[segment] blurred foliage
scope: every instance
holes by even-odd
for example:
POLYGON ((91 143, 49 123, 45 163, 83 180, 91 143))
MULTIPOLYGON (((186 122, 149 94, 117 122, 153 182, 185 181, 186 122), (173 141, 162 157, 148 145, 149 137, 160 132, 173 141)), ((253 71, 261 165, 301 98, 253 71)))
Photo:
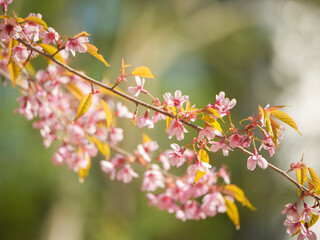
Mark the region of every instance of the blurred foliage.
MULTIPOLYGON (((179 89, 185 94, 190 96, 191 102, 200 107, 215 101, 215 95, 223 90, 229 98, 236 98, 238 103, 232 114, 235 122, 253 113, 257 114, 257 104, 266 105, 279 90, 274 84, 270 70, 272 51, 270 44, 270 31, 259 15, 266 1, 217 1, 205 0, 197 1, 187 0, 157 1, 135 0, 94 0, 89 2, 84 0, 37 0, 15 1, 9 9, 14 9, 20 16, 24 17, 31 12, 42 14, 44 20, 62 34, 72 36, 83 30, 93 34, 90 38, 111 65, 110 70, 87 54, 78 54, 71 65, 87 71, 90 76, 101 79, 106 75, 112 82, 118 74, 122 57, 133 66, 147 65, 158 78, 146 83, 146 87, 156 96, 161 96, 163 92, 179 89)), ((252 173, 246 170, 246 156, 233 151, 227 159, 220 154, 211 155, 211 164, 218 166, 226 163, 232 173, 233 182, 243 188, 251 202, 258 208, 257 212, 252 212, 240 206, 241 230, 237 232, 225 214, 201 221, 180 222, 173 216, 149 206, 144 194, 140 190, 141 178, 128 185, 111 181, 101 173, 98 161, 100 157, 95 159, 91 173, 84 184, 78 183, 76 174, 64 167, 55 167, 49 162, 55 147, 46 150, 42 144, 40 134, 32 128, 32 124, 19 115, 11 113, 18 106, 15 100, 18 94, 16 89, 0 87, 0 147, 0 239, 20 240, 49 239, 98 239, 140 239, 230 239, 283 239, 286 230, 282 227, 283 218, 279 213, 291 194, 294 197, 295 189, 274 173, 258 169, 252 173)), ((134 149, 131 139, 141 133, 137 130, 131 130, 129 122, 119 121, 130 131, 122 144, 125 148, 134 149)), ((161 130, 149 132, 151 137, 159 136, 161 148, 168 148, 169 144, 165 133, 161 130)))

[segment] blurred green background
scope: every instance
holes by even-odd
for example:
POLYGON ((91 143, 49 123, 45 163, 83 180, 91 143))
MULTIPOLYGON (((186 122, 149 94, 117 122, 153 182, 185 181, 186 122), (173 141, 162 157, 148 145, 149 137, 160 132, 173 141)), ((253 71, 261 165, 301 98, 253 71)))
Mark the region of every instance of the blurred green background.
MULTIPOLYGON (((320 26, 318 1, 280 1, 195 0, 121 0, 29 0, 21 1, 15 0, 8 10, 14 10, 21 18, 31 13, 41 13, 47 24, 63 35, 72 36, 84 30, 92 34, 90 41, 97 46, 111 66, 108 70, 91 56, 78 54, 71 65, 84 70, 91 76, 98 79, 108 76, 111 82, 118 75, 122 57, 133 66, 147 65, 158 78, 146 82, 146 87, 155 96, 160 96, 165 92, 181 89, 183 94, 189 95, 192 103, 199 107, 215 101, 215 95, 222 91, 226 92, 227 97, 237 99, 237 104, 233 113, 233 120, 237 122, 253 113, 257 113, 257 106, 292 104, 294 93, 281 98, 283 91, 298 81, 291 73, 294 69, 280 53, 291 44, 288 32, 299 34, 292 26, 296 26, 295 19, 299 19, 302 13, 308 16, 311 12, 317 21, 299 25, 303 31, 310 31, 303 44, 308 44, 320 26)), ((199 221, 180 222, 172 215, 149 206, 144 193, 140 192, 141 178, 128 185, 112 181, 101 173, 97 158, 84 184, 78 182, 77 175, 64 167, 54 167, 50 160, 56 146, 45 149, 39 133, 21 115, 11 113, 19 106, 14 99, 19 95, 17 89, 0 86, 0 240, 86 240, 112 239, 117 240, 137 239, 141 240, 154 239, 219 239, 223 240, 240 239, 276 240, 285 239, 284 217, 280 213, 286 203, 296 201, 296 188, 271 170, 249 172, 246 168, 246 157, 236 152, 224 159, 220 152, 211 157, 212 164, 218 166, 227 164, 232 174, 232 181, 243 189, 258 211, 254 212, 239 206, 241 229, 237 232, 225 214, 199 221)), ((139 137, 135 142, 140 141, 140 131, 130 129, 130 121, 122 122, 130 131, 121 146, 133 150, 132 139, 139 137)), ((156 131, 147 132, 152 137, 160 136, 160 146, 168 149, 169 143, 160 125, 156 131)), ((293 44, 288 59, 297 58, 294 51, 305 46, 293 44)), ((287 169, 288 163, 276 156, 272 162, 287 169)), ((298 161, 301 155, 299 151, 296 158, 287 161, 298 161)), ((292 138, 299 137, 293 133, 292 138)))

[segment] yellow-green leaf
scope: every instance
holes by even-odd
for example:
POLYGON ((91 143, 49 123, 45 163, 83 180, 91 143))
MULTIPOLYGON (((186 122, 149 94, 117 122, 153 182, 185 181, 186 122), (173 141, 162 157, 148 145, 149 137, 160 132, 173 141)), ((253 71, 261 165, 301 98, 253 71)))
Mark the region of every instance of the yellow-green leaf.
POLYGON ((294 129, 300 134, 302 134, 299 131, 297 126, 293 119, 288 115, 285 113, 279 110, 273 110, 272 112, 271 110, 271 115, 276 118, 287 124, 294 129))
POLYGON ((8 64, 8 68, 10 73, 12 85, 13 89, 15 86, 15 84, 19 77, 20 73, 20 69, 18 65, 13 61, 14 62, 12 62, 8 64))
POLYGON ((137 76, 145 78, 154 78, 157 76, 154 76, 149 68, 145 66, 141 66, 136 68, 132 71, 132 73, 130 74, 137 76))
POLYGON ((233 197, 239 202, 243 204, 245 206, 254 211, 257 209, 250 203, 250 202, 246 197, 242 189, 237 186, 233 184, 229 184, 229 185, 224 186, 225 193, 233 197))
POLYGON ((82 31, 82 32, 74 36, 73 39, 74 39, 85 36, 89 36, 92 35, 86 32, 87 31, 82 31))
POLYGON ((16 46, 18 45, 18 41, 12 38, 10 39, 9 48, 9 54, 8 59, 9 57, 9 62, 7 63, 11 63, 12 61, 12 51, 13 53, 12 49, 16 46))
POLYGON ((308 168, 312 181, 312 182, 314 186, 314 191, 316 194, 320 193, 320 180, 318 176, 315 171, 311 168, 308 168))
POLYGON ((201 118, 205 121, 220 132, 222 133, 223 131, 218 121, 217 121, 212 117, 208 115, 205 115, 201 118))
POLYGON ((5 19, 7 19, 12 18, 10 16, 6 15, 0 15, 0 18, 5 19))
POLYGON ((205 112, 207 112, 221 119, 222 119, 219 113, 216 109, 210 108, 205 108, 205 112))
POLYGON ((92 95, 90 94, 86 94, 80 101, 79 105, 78 105, 76 117, 75 116, 74 122, 75 122, 88 111, 92 103, 92 95))
MULTIPOLYGON (((209 157, 207 153, 204 149, 200 149, 198 153, 198 157, 202 163, 203 162, 209 163, 209 157)), ((199 170, 198 169, 195 175, 195 177, 194 184, 196 184, 206 173, 207 172, 203 172, 199 170)))
POLYGON ((91 135, 90 139, 97 147, 101 154, 104 155, 106 161, 107 160, 109 159, 111 154, 109 145, 92 136, 91 135))
POLYGON ((230 219, 234 224, 235 225, 237 230, 241 229, 240 228, 240 222, 238 209, 235 203, 226 198, 224 198, 227 210, 227 214, 230 219))
POLYGON ((209 163, 209 157, 207 153, 204 149, 200 149, 198 153, 198 156, 201 162, 209 163))
POLYGON ((48 27, 46 23, 41 19, 35 16, 29 16, 24 19, 25 21, 35 23, 40 25, 47 29, 48 27))
POLYGON ((107 127, 108 131, 112 122, 112 113, 106 102, 104 100, 100 99, 103 106, 104 111, 106 116, 107 127))
POLYGON ((143 133, 142 138, 142 142, 145 143, 152 141, 152 140, 147 134, 143 133))
POLYGON ((274 138, 274 135, 272 127, 270 118, 266 118, 266 123, 265 121, 266 125, 266 129, 268 134, 273 138, 274 138))
POLYGON ((104 66, 108 66, 106 67, 110 66, 101 54, 98 54, 98 48, 97 48, 93 45, 89 43, 85 43, 85 44, 87 48, 87 52, 89 53, 100 61, 106 65, 104 66))
POLYGON ((66 86, 69 91, 79 100, 81 100, 83 98, 83 94, 81 90, 82 89, 79 89, 77 85, 73 83, 68 83, 66 86))
POLYGON ((311 219, 309 223, 309 227, 313 226, 318 220, 319 219, 319 215, 318 215, 311 213, 311 219))
POLYGON ((271 136, 274 143, 277 148, 278 146, 278 137, 280 129, 280 124, 275 121, 274 119, 270 118, 268 118, 270 121, 273 134, 273 136, 271 136))
POLYGON ((54 46, 47 44, 40 43, 40 44, 38 45, 42 47, 44 51, 50 55, 51 55, 55 54, 54 58, 64 64, 66 64, 65 60, 62 57, 59 52, 57 54, 58 49, 54 46))

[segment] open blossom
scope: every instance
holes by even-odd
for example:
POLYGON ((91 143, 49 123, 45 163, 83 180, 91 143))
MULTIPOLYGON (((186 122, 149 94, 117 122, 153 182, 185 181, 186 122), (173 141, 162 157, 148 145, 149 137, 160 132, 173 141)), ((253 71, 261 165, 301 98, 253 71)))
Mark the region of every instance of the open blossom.
POLYGON ((209 163, 203 162, 198 159, 197 159, 196 163, 190 166, 189 166, 188 170, 187 170, 190 175, 195 175, 198 170, 202 172, 206 172, 212 167, 209 163))
POLYGON ((143 191, 155 191, 158 187, 163 188, 165 187, 165 183, 164 185, 165 179, 162 174, 159 170, 159 167, 156 165, 152 165, 151 168, 151 170, 149 170, 144 173, 144 177, 143 182, 141 189, 143 191))
POLYGON ((142 128, 146 126, 149 128, 149 129, 154 127, 154 125, 153 121, 148 118, 149 114, 150 111, 148 109, 143 116, 138 117, 136 121, 136 125, 140 128, 142 128))
POLYGON ((74 57, 76 52, 85 53, 87 50, 87 46, 84 44, 90 41, 89 40, 87 37, 79 37, 75 39, 71 38, 70 37, 66 43, 65 48, 66 50, 71 52, 74 57))
POLYGON ((297 206, 298 203, 296 202, 295 204, 291 204, 291 203, 285 205, 284 211, 283 209, 281 213, 282 214, 286 214, 286 218, 290 220, 291 221, 299 221, 300 217, 300 215, 298 211, 297 206))
POLYGON ((231 148, 235 148, 235 147, 243 145, 242 144, 243 136, 239 135, 237 132, 233 134, 229 137, 229 143, 231 148))
POLYGON ((11 37, 15 39, 19 38, 19 34, 22 30, 23 29, 19 26, 21 25, 17 25, 16 21, 14 18, 10 18, 7 20, 3 20, 5 21, 1 24, 0 25, 0 39, 3 41, 7 41, 11 37))
POLYGON ((291 235, 292 236, 297 232, 300 227, 301 232, 306 232, 305 226, 300 222, 300 218, 298 221, 293 221, 289 219, 286 219, 284 222, 284 226, 285 226, 289 227, 287 229, 287 233, 291 235))
POLYGON ((212 144, 210 149, 211 149, 212 152, 216 152, 220 150, 218 149, 222 149, 223 153, 224 156, 228 156, 229 154, 229 150, 231 150, 231 148, 226 145, 224 141, 224 139, 219 142, 215 142, 215 141, 210 142, 210 144, 212 144))
POLYGON ((124 106, 122 102, 117 102, 116 107, 116 117, 130 118, 130 120, 133 116, 134 115, 130 112, 129 112, 128 108, 125 105, 124 106))
POLYGON ((167 132, 169 135, 169 139, 171 139, 173 135, 176 135, 177 140, 181 141, 180 140, 184 139, 184 133, 187 132, 188 132, 184 127, 180 121, 179 119, 172 119, 169 126, 167 130, 167 132))
POLYGON ((101 161, 100 162, 100 166, 102 171, 108 174, 110 174, 110 179, 113 180, 114 180, 116 172, 115 169, 115 165, 109 161, 103 160, 101 161))
POLYGON ((225 94, 222 90, 219 94, 220 95, 216 95, 216 100, 215 104, 207 106, 210 107, 212 107, 218 110, 221 117, 231 114, 229 112, 236 104, 236 100, 234 99, 233 98, 230 102, 229 98, 225 98, 225 94))
POLYGON ((182 107, 183 103, 187 101, 190 98, 187 96, 182 96, 181 90, 177 90, 176 89, 175 94, 174 98, 171 94, 172 93, 167 92, 163 95, 164 101, 165 99, 165 104, 166 104, 170 107, 176 106, 175 107, 178 109, 182 107))
POLYGON ((123 169, 120 170, 117 174, 117 180, 121 180, 125 183, 130 183, 132 180, 132 178, 137 178, 138 176, 139 175, 135 172, 133 170, 129 164, 126 164, 123 169))
POLYGON ((301 213, 301 219, 306 222, 310 222, 312 217, 311 214, 312 213, 319 216, 320 215, 320 211, 310 207, 310 206, 305 203, 304 204, 304 208, 301 213))
POLYGON ((260 154, 259 156, 257 150, 255 150, 254 155, 250 156, 247 161, 247 168, 251 171, 253 171, 256 167, 257 163, 262 169, 266 169, 268 167, 268 163, 266 159, 264 159, 260 154))
POLYGON ((50 44, 52 42, 54 44, 56 44, 56 41, 60 40, 59 39, 59 35, 53 28, 49 27, 48 26, 48 31, 41 31, 40 34, 41 39, 42 37, 42 42, 45 44, 50 44))
POLYGON ((25 61, 28 57, 29 54, 27 48, 25 47, 21 44, 20 44, 16 46, 12 49, 12 58, 16 59, 17 61, 21 62, 25 61))
POLYGON ((128 92, 134 96, 137 97, 140 93, 141 92, 147 94, 145 93, 149 93, 143 88, 145 81, 145 80, 143 77, 141 81, 141 78, 139 76, 135 76, 135 80, 137 85, 136 87, 128 87, 128 92))
POLYGON ((173 166, 177 165, 175 166, 179 167, 185 162, 184 149, 179 147, 179 145, 174 143, 170 145, 172 147, 173 151, 170 151, 168 154, 169 161, 172 166, 173 166))
POLYGON ((209 216, 215 216, 219 211, 219 213, 223 213, 226 212, 226 207, 225 202, 222 195, 218 192, 214 192, 204 196, 202 200, 202 205, 201 207, 204 212, 209 216))
POLYGON ((203 140, 205 136, 207 136, 205 137, 209 140, 213 140, 214 139, 216 130, 212 127, 206 127, 200 131, 199 134, 198 138, 201 142, 203 140))
POLYGON ((116 127, 111 126, 109 132, 109 139, 111 143, 115 144, 123 140, 123 129, 119 128, 114 128, 116 127))

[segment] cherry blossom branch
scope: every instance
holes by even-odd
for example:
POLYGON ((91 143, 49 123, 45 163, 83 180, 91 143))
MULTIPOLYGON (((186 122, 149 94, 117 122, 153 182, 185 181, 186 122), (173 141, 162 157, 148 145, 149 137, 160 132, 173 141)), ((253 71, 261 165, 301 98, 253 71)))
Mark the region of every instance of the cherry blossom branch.
MULTIPOLYGON (((78 76, 86 81, 101 87, 129 101, 142 106, 171 118, 175 118, 177 117, 161 109, 146 103, 138 99, 132 97, 115 89, 115 86, 110 87, 92 78, 81 73, 67 65, 61 62, 55 58, 51 55, 36 48, 22 39, 17 39, 17 41, 24 45, 31 50, 36 52, 55 63, 59 66, 68 71, 78 76)), ((274 171, 278 173, 283 176, 295 185, 304 192, 308 192, 310 190, 300 184, 286 173, 286 172, 280 169, 272 164, 268 162, 268 166, 274 171)), ((130 154, 124 150, 119 148, 116 146, 109 146, 116 151, 126 156, 130 159, 134 156, 130 154)), ((191 123, 187 122, 181 118, 180 120, 182 123, 194 129, 199 132, 203 128, 191 123)), ((237 149, 249 156, 253 156, 254 154, 247 150, 242 147, 238 146, 237 149)), ((320 198, 316 196, 312 196, 319 201, 320 198)), ((0 71, 1 76, 2 75, 0 71)))
MULTIPOLYGON (((308 192, 310 190, 300 184, 290 176, 283 170, 282 170, 274 165, 268 162, 268 167, 275 171, 283 176, 295 185, 302 191, 304 192, 308 192)), ((236 147, 236 148, 245 154, 249 156, 253 156, 254 154, 240 146, 236 147)), ((315 195, 313 197, 319 201, 320 201, 320 197, 319 197, 315 195)))
MULTIPOLYGON (((81 73, 57 60, 53 56, 46 53, 34 47, 30 44, 21 39, 16 40, 24 45, 28 48, 42 55, 58 65, 63 68, 72 73, 89 82, 99 86, 115 94, 136 104, 139 105, 143 106, 154 111, 158 112, 171 118, 177 117, 173 115, 156 107, 153 106, 142 101, 127 95, 119 91, 96 80, 81 73)), ((181 122, 199 132, 202 128, 198 126, 191 123, 187 122, 184 120, 180 120, 181 122)))

